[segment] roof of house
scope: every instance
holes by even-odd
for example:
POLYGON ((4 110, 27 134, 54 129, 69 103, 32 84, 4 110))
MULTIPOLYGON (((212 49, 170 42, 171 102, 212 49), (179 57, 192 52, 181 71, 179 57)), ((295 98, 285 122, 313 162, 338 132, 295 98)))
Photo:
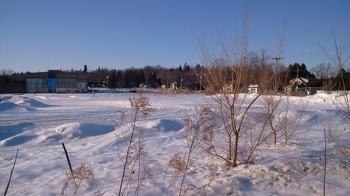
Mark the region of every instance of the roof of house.
POLYGON ((300 86, 301 85, 307 86, 309 83, 309 79, 307 79, 302 77, 298 77, 296 78, 295 78, 291 80, 290 79, 290 83, 291 85, 295 85, 295 84, 300 86))
POLYGON ((258 88, 258 85, 256 84, 251 84, 247 87, 250 88, 258 88))
POLYGON ((320 86, 319 81, 320 80, 307 78, 302 77, 298 77, 296 78, 295 78, 291 80, 290 79, 289 85, 291 86, 308 87, 316 87, 320 86))

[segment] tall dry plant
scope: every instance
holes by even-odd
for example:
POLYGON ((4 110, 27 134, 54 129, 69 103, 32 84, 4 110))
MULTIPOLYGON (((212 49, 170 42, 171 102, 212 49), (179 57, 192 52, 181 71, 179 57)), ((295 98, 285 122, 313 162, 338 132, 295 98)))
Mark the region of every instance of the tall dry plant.
POLYGON ((212 135, 212 126, 210 122, 210 116, 211 112, 208 107, 204 107, 200 108, 196 108, 195 113, 193 116, 186 115, 184 119, 185 131, 187 142, 187 150, 186 157, 182 162, 180 158, 175 156, 172 159, 171 166, 182 172, 182 178, 179 191, 179 196, 182 194, 186 175, 191 160, 191 156, 194 148, 201 144, 202 140, 205 140, 212 135))
POLYGON ((123 162, 123 170, 119 187, 118 195, 124 195, 131 186, 134 190, 134 194, 138 195, 144 179, 147 174, 149 170, 145 163, 143 165, 143 161, 145 153, 145 149, 143 139, 143 134, 141 130, 137 128, 136 124, 139 118, 146 118, 149 114, 149 101, 146 97, 139 93, 138 97, 129 98, 129 101, 132 113, 132 119, 131 126, 126 137, 124 138, 126 141, 127 147, 125 155, 123 162), (136 180, 136 185, 132 183, 136 180))
POLYGON ((94 179, 94 175, 92 170, 87 166, 83 164, 76 168, 75 168, 73 172, 67 170, 66 173, 66 180, 61 190, 60 196, 61 195, 62 196, 66 194, 66 191, 69 186, 70 182, 74 183, 75 188, 74 191, 73 196, 77 195, 78 193, 79 188, 84 184, 88 184, 87 185, 93 181, 94 179))

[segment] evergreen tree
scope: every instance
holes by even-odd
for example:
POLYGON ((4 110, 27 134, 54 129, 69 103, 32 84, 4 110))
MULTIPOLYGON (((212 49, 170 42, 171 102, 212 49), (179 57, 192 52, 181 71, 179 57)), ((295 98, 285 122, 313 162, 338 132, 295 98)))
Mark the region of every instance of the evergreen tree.
POLYGON ((178 69, 179 72, 183 72, 182 66, 180 65, 178 69))

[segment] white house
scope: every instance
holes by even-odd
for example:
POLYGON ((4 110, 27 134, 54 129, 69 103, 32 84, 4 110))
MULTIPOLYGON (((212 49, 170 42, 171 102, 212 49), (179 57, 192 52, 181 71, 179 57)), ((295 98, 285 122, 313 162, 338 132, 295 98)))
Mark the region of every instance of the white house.
POLYGON ((258 85, 254 84, 250 84, 248 87, 248 93, 251 94, 257 94, 258 92, 258 85))

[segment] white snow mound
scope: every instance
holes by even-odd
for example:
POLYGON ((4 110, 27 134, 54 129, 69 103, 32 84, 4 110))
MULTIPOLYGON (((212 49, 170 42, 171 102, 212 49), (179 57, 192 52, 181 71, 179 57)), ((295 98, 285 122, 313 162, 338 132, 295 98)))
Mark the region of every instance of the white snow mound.
POLYGON ((73 122, 75 123, 70 123, 61 125, 57 127, 56 128, 56 133, 57 133, 63 138, 69 139, 80 138, 90 137, 97 136, 109 133, 115 130, 115 126, 113 125, 102 124, 88 123, 81 123, 73 122))
POLYGON ((150 129, 157 130, 163 132, 173 132, 180 131, 184 127, 183 123, 175 119, 158 119, 156 120, 155 120, 147 122, 142 122, 142 124, 140 126, 146 129, 150 129))
POLYGON ((0 104, 0 112, 11 110, 18 109, 24 108, 23 107, 17 104, 11 102, 5 101, 1 103, 0 104))
POLYGON ((13 146, 22 144, 30 141, 36 137, 36 136, 31 135, 27 134, 27 129, 33 128, 34 124, 30 122, 25 122, 21 123, 17 123, 8 125, 0 125, 0 144, 5 147, 8 146, 13 146))
POLYGON ((29 107, 47 107, 50 106, 46 104, 37 100, 30 98, 26 97, 22 97, 17 101, 14 103, 29 107))

